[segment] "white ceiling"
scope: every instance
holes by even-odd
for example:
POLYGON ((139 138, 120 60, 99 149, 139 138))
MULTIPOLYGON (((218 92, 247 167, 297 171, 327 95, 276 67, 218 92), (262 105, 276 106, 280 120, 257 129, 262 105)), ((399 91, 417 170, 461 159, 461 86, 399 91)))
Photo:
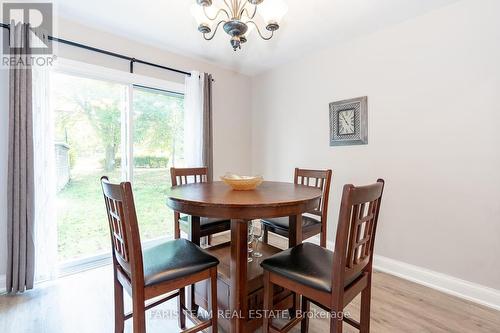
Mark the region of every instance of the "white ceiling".
POLYGON ((221 29, 213 41, 208 42, 203 39, 190 12, 190 6, 195 0, 84 0, 56 0, 58 14, 66 18, 107 31, 178 53, 195 57, 250 75, 254 75, 285 62, 295 59, 312 50, 331 46, 409 19, 454 2, 458 0, 311 0, 307 1, 293 0, 285 0, 288 4, 289 10, 282 23, 282 27, 272 41, 262 41, 254 31, 241 51, 234 52, 230 46, 228 36, 221 29))

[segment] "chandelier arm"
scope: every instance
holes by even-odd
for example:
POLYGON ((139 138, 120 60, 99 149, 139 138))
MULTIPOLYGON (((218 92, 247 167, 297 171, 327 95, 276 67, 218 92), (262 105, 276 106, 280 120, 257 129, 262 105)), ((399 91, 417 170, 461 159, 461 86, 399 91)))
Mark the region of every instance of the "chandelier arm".
MULTIPOLYGON (((247 11, 247 15, 248 15, 248 11, 246 10, 246 6, 248 2, 248 0, 244 0, 243 5, 239 6, 239 18, 241 19, 244 12, 247 11)), ((241 2, 240 3, 241 5, 241 2)))
POLYGON ((213 34, 211 36, 207 37, 207 33, 203 33, 203 35, 204 39, 208 41, 212 40, 215 36, 219 27, 222 23, 226 23, 228 21, 222 20, 218 22, 214 31, 213 30, 213 34))
POLYGON ((233 18, 237 18, 236 17, 238 13, 239 0, 232 0, 232 8, 231 6, 232 10, 233 18))
MULTIPOLYGON (((241 11, 240 15, 243 17, 243 14, 246 13, 246 15, 249 20, 253 20, 255 18, 257 11, 257 7, 258 6, 254 5, 254 10, 252 15, 249 15, 248 7, 247 9, 246 6, 241 11)), ((248 0, 247 1, 248 3, 248 0)))
POLYGON ((274 35, 274 31, 271 31, 271 35, 267 37, 264 36, 261 31, 259 27, 255 22, 250 20, 250 21, 245 22, 246 24, 250 23, 254 25, 259 35, 262 39, 267 41, 268 40, 272 39, 274 35))
MULTIPOLYGON (((240 16, 241 14, 245 8, 248 2, 248 0, 240 0, 238 9, 240 16)), ((241 20, 241 15, 240 18, 241 20)))
POLYGON ((224 0, 224 2, 226 6, 229 11, 230 12, 232 13, 233 12, 232 7, 227 1, 228 0, 224 0))
POLYGON ((230 19, 230 16, 228 12, 223 8, 219 9, 213 18, 209 16, 206 10, 206 6, 203 6, 203 11, 205 15, 205 17, 211 21, 215 21, 221 12, 225 14, 226 14, 227 18, 230 19))
POLYGON ((251 20, 253 20, 255 18, 257 11, 257 5, 254 5, 254 11, 251 17, 248 18, 251 20))

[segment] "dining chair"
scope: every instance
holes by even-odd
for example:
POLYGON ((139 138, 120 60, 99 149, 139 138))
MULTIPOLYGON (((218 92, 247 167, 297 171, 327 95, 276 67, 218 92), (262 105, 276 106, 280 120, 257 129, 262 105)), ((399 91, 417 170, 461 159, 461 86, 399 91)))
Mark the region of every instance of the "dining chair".
POLYGON ((281 330, 272 325, 271 316, 266 315, 264 319, 263 333, 272 333, 287 332, 301 321, 301 333, 308 331, 310 303, 313 303, 330 313, 330 333, 341 333, 344 321, 364 333, 368 333, 370 329, 370 313, 373 251, 377 224, 384 186, 384 182, 381 178, 375 184, 358 187, 351 185, 344 185, 334 252, 314 244, 304 243, 268 258, 260 264, 264 269, 264 313, 268 313, 273 307, 272 298, 275 285, 288 289, 302 296, 301 309, 302 316, 297 316, 287 323, 281 330), (342 314, 344 308, 361 292, 360 323, 342 314))
MULTIPOLYGON (((207 237, 209 246, 211 243, 211 236, 218 233, 230 230, 230 220, 219 218, 195 217, 186 215, 182 216, 178 212, 174 212, 174 232, 175 238, 180 238, 180 233, 181 231, 185 232, 193 243, 200 245, 200 239, 203 237, 207 237)), ((197 168, 170 168, 172 186, 184 185, 194 183, 203 183, 208 181, 208 167, 201 167, 197 168)))
POLYGON ((141 244, 137 218, 130 181, 119 184, 111 184, 107 177, 102 177, 101 182, 108 219, 111 237, 114 283, 115 332, 123 332, 125 320, 133 317, 133 333, 142 333, 146 332, 145 311, 175 297, 178 299, 179 326, 183 331, 186 327, 186 313, 196 325, 185 332, 195 333, 210 328, 213 333, 217 333, 217 271, 218 259, 212 256, 188 240, 180 239, 163 242, 143 250, 141 244), (207 311, 212 311, 211 319, 202 322, 190 314, 185 305, 185 287, 192 284, 210 278, 210 294, 207 311), (124 288, 132 298, 132 313, 124 314, 124 303, 123 292, 124 288))
MULTIPOLYGON (((302 215, 302 239, 306 239, 314 236, 320 233, 320 245, 326 248, 327 236, 327 215, 330 187, 332 175, 332 170, 312 170, 295 168, 294 179, 294 184, 309 186, 317 188, 322 191, 322 196, 317 209, 302 215)), ((262 223, 264 230, 264 234, 263 239, 264 243, 268 243, 268 233, 270 232, 289 238, 289 247, 295 246, 293 240, 297 237, 290 237, 289 217, 281 217, 276 218, 263 219, 262 223)))

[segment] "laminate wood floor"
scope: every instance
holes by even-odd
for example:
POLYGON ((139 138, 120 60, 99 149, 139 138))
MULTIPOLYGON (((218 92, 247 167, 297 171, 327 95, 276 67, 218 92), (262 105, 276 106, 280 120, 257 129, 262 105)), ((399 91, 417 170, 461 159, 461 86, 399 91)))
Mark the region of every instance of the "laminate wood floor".
MULTIPOLYGON (((0 332, 5 333, 31 332, 42 333, 98 333, 113 332, 113 291, 111 266, 106 266, 61 278, 52 282, 38 285, 36 289, 21 295, 9 296, 0 296, 0 332)), ((429 332, 500 333, 500 312, 472 303, 390 275, 377 272, 374 276, 372 297, 372 333, 403 332, 418 333, 429 332)), ((147 312, 147 328, 150 333, 163 332, 179 332, 175 317, 176 301, 173 300, 147 312)), ((309 332, 328 332, 328 320, 312 319, 309 332)), ((358 317, 360 300, 356 299, 347 309, 356 320, 358 317)), ((345 332, 358 332, 345 323, 345 332)), ((126 332, 131 332, 130 319, 126 326, 126 332)), ((126 299, 126 308, 130 309, 130 300, 126 299)), ((300 332, 299 326, 291 332, 300 332)))

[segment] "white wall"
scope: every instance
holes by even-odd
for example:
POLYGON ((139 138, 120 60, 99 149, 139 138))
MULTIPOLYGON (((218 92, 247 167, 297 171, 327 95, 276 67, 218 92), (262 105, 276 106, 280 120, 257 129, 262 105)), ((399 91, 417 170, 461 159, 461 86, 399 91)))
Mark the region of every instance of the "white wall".
POLYGON ((294 167, 331 168, 335 171, 329 219, 329 239, 333 241, 342 185, 346 183, 365 184, 383 176, 387 182, 376 244, 377 254, 494 288, 500 289, 500 130, 500 105, 498 101, 500 90, 500 0, 465 0, 357 40, 313 53, 308 57, 280 67, 253 79, 252 122, 253 172, 271 179, 291 180, 294 167), (369 146, 329 147, 329 102, 365 95, 369 98, 369 146))
MULTIPOLYGON (((251 133, 249 125, 251 121, 250 102, 250 78, 229 70, 187 57, 170 53, 166 51, 83 26, 79 24, 62 19, 57 19, 56 35, 62 38, 127 55, 159 64, 188 71, 195 70, 207 72, 213 74, 215 81, 213 88, 214 132, 214 176, 218 177, 228 171, 232 171, 240 173, 249 173, 251 166, 250 157, 251 133)), ((0 69, 0 217, 0 272, 0 276, 5 274, 6 258, 6 206, 7 144, 8 72, 4 69, 0 69)), ((126 71, 129 71, 129 62, 64 45, 56 44, 56 52, 58 56, 126 71)), ((184 82, 184 76, 142 65, 135 65, 137 73, 179 82, 184 82)))

